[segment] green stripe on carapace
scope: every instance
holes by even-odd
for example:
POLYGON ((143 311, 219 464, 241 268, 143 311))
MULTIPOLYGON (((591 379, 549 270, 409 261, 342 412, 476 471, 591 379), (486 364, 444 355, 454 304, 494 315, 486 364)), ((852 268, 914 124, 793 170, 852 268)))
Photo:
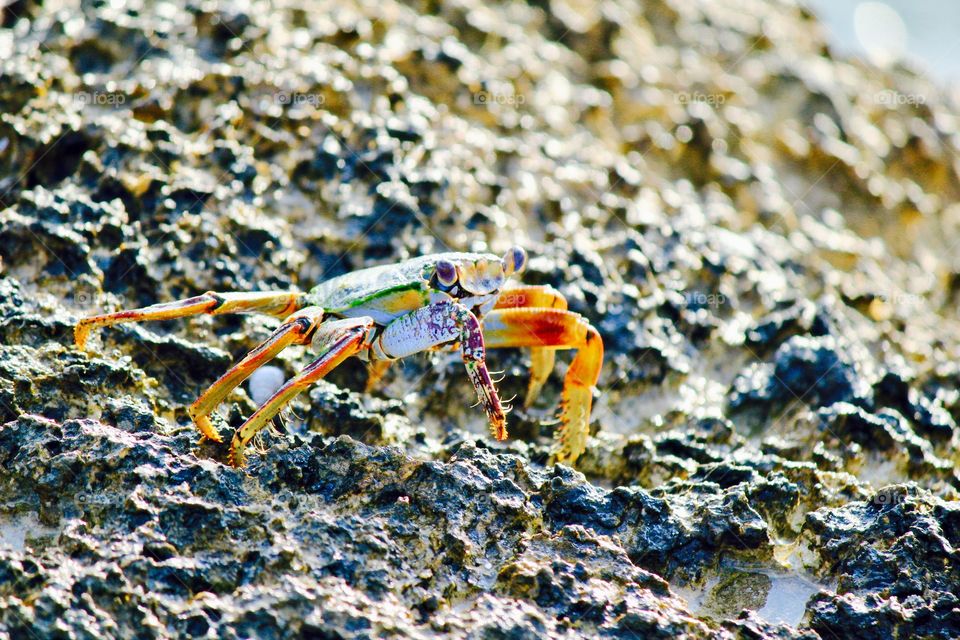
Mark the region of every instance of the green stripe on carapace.
MULTIPOLYGON (((376 292, 364 298, 359 299, 349 304, 347 308, 355 308, 389 296, 407 291, 424 291, 423 282, 413 282, 411 283, 399 285, 376 292)), ((424 301, 428 298, 424 295, 424 301)))

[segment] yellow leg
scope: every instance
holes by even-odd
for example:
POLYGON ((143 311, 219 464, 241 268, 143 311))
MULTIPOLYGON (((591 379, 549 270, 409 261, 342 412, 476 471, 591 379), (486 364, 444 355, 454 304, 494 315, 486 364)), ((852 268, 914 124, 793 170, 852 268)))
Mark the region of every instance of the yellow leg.
POLYGON ((562 394, 562 405, 558 435, 559 445, 557 461, 573 463, 586 448, 593 391, 599 378, 603 359, 603 343, 595 328, 579 315, 565 310, 537 308, 509 308, 492 310, 484 319, 484 337, 487 348, 514 347, 528 347, 578 350, 566 374, 562 394))
POLYGON ((347 358, 366 348, 367 333, 374 327, 374 319, 366 317, 326 322, 317 329, 312 340, 320 355, 297 375, 286 382, 262 405, 244 423, 235 434, 230 445, 229 462, 236 467, 242 467, 245 463, 244 449, 251 439, 294 397, 323 377, 347 358))
POLYGON ((256 312, 284 318, 303 307, 303 294, 296 292, 276 292, 222 293, 209 292, 187 299, 149 306, 144 308, 97 315, 83 319, 76 325, 74 333, 76 346, 84 350, 90 332, 94 329, 126 322, 165 320, 201 314, 214 314, 256 312))
MULTIPOLYGON (((522 308, 536 307, 540 308, 566 310, 568 307, 566 299, 555 289, 547 285, 529 285, 503 291, 498 298, 495 309, 522 308)), ((531 350, 531 373, 524 405, 528 408, 535 402, 554 367, 555 361, 555 349, 533 346, 531 350)))
POLYGON ((540 347, 531 347, 531 365, 530 378, 527 393, 524 402, 525 409, 531 407, 536 400, 554 368, 556 351, 554 348, 540 347))
POLYGON ((391 360, 374 360, 368 364, 368 378, 364 389, 368 393, 376 389, 390 367, 391 360))
POLYGON ((230 368, 201 395, 189 408, 189 412, 198 429, 203 436, 217 442, 223 441, 208 417, 227 395, 258 368, 271 360, 286 347, 292 344, 308 344, 314 332, 322 320, 323 310, 318 307, 308 307, 289 316, 279 328, 267 339, 230 368))

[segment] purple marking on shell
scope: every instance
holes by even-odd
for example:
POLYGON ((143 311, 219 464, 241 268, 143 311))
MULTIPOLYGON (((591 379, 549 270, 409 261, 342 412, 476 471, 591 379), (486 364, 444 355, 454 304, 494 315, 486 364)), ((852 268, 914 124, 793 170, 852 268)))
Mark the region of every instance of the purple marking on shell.
POLYGON ((460 319, 462 323, 462 351, 465 358, 480 361, 484 359, 485 355, 485 348, 482 331, 476 317, 466 309, 461 309, 460 319))
POLYGON ((439 339, 447 336, 456 331, 456 316, 457 312, 456 305, 449 303, 440 303, 429 307, 426 320, 427 330, 432 337, 439 339))

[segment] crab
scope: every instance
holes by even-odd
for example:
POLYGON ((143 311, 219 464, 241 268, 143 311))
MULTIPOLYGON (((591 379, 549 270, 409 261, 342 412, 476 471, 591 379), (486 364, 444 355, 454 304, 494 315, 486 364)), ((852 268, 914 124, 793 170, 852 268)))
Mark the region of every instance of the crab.
POLYGON ((581 316, 568 310, 565 298, 551 286, 506 286, 509 278, 522 272, 528 259, 522 247, 514 246, 502 256, 484 253, 441 253, 356 271, 326 280, 307 292, 211 292, 181 300, 83 318, 75 327, 75 345, 84 350, 92 330, 126 322, 165 320, 201 314, 260 313, 282 318, 282 323, 267 339, 234 364, 189 407, 189 414, 204 439, 223 442, 210 417, 220 402, 259 367, 290 345, 310 345, 317 357, 296 375, 285 382, 237 429, 230 443, 228 461, 237 468, 246 465, 245 446, 296 396, 352 355, 371 362, 371 380, 378 380, 390 362, 419 352, 458 349, 496 440, 507 439, 506 412, 485 363, 486 348, 522 347, 531 349, 531 373, 525 403, 528 407, 534 402, 554 367, 556 349, 577 349, 563 381, 555 460, 573 464, 586 448, 592 400, 603 361, 603 343, 596 329, 581 316))

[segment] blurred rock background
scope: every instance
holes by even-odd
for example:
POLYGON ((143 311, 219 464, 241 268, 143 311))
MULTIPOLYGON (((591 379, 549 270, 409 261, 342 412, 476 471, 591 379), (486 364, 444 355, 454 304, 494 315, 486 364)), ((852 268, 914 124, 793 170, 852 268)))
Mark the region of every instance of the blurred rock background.
MULTIPOLYGON (((0 566, 0 633, 8 637, 743 637, 952 637, 960 636, 958 463, 958 107, 956 94, 895 60, 866 62, 839 55, 808 5, 785 0, 476 2, 16 2, 0 13, 0 566), (82 315, 222 290, 303 288, 351 270, 445 249, 501 251, 517 241, 533 256, 525 282, 553 284, 599 328, 607 350, 589 450, 574 469, 547 465, 565 353, 539 404, 510 414, 511 441, 492 443, 457 358, 411 357, 369 395, 363 363, 351 362, 296 402, 245 472, 227 468, 220 447, 197 444, 185 407, 226 367, 270 333, 270 319, 229 316, 103 330, 88 356, 72 348, 72 325, 82 315)), ((528 355, 491 353, 505 397, 524 391, 528 355)), ((241 388, 219 410, 226 433, 256 407, 241 388)), ((276 363, 290 376, 310 355, 293 349, 276 363)))

